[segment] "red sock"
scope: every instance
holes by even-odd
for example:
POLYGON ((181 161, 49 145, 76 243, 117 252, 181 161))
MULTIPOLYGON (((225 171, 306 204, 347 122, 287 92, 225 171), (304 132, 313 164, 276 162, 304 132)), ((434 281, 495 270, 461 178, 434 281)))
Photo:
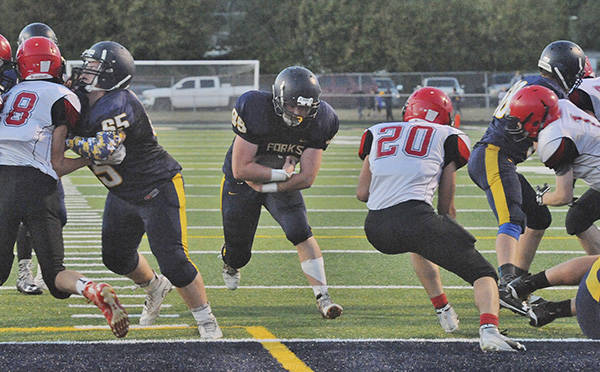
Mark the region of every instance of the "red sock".
POLYGON ((481 314, 480 315, 480 325, 488 324, 492 324, 498 327, 499 323, 498 315, 497 317, 496 315, 489 313, 483 313, 481 314))
POLYGON ((447 305, 448 303, 448 301, 446 296, 443 292, 441 295, 434 297, 430 298, 431 301, 435 309, 440 309, 447 305))

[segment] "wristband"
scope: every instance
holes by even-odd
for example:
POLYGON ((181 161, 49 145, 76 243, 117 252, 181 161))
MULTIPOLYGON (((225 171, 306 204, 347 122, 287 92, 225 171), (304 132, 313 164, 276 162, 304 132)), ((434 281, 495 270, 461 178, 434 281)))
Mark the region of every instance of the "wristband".
POLYGON ((292 176, 286 172, 282 169, 271 169, 271 177, 269 181, 272 182, 277 182, 289 180, 288 179, 292 176))
POLYGON ((277 183, 273 182, 272 183, 262 184, 261 188, 261 192, 264 193, 271 193, 278 192, 278 190, 277 183))

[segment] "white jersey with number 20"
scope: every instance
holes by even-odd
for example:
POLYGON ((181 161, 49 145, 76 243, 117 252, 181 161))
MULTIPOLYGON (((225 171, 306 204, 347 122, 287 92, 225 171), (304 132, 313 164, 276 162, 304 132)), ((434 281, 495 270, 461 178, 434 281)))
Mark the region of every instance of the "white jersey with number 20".
POLYGON ((369 156, 369 163, 372 176, 371 180, 367 205, 370 210, 378 210, 393 206, 408 200, 420 200, 432 205, 433 195, 438 186, 445 159, 444 145, 447 138, 452 135, 458 135, 465 145, 470 149, 470 142, 467 136, 461 131, 451 126, 436 124, 419 120, 412 120, 408 122, 383 123, 376 125, 368 129, 374 135, 369 156))

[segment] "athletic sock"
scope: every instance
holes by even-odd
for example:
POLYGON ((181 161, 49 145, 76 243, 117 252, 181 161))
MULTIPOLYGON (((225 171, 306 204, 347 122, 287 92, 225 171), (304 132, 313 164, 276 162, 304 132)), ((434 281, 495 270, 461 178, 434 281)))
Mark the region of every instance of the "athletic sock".
POLYGON ((88 283, 92 281, 90 279, 85 277, 82 277, 78 279, 76 283, 76 290, 78 294, 83 295, 83 292, 88 283))
POLYGON ((549 302, 546 307, 555 318, 569 317, 573 316, 571 312, 571 299, 558 302, 549 302))
POLYGON ((481 314, 480 315, 480 326, 481 326, 485 324, 492 324, 498 327, 499 323, 499 319, 496 315, 489 313, 483 313, 481 314))
POLYGON ((447 305, 448 303, 447 297, 446 297, 445 293, 443 293, 435 297, 430 298, 430 300, 433 305, 435 309, 440 309, 447 305))
POLYGON ((546 275, 546 271, 543 271, 538 273, 531 276, 531 277, 527 280, 530 281, 532 286, 534 290, 550 287, 551 285, 548 280, 546 275))

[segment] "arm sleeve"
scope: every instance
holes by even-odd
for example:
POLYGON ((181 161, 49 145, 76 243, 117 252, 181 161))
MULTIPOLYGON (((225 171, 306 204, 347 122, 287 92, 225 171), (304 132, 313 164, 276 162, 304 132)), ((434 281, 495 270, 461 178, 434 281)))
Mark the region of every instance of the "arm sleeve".
POLYGON ((361 140, 360 147, 359 145, 358 155, 361 160, 364 160, 366 156, 370 153, 373 140, 373 135, 370 130, 367 129, 363 134, 361 140))
POLYGON ((580 89, 575 89, 569 96, 569 100, 575 104, 576 106, 585 111, 594 112, 593 105, 589 94, 584 91, 580 89))
POLYGON ((84 137, 74 136, 76 137, 66 139, 66 146, 76 153, 82 156, 95 160, 103 161, 108 159, 108 158, 125 139, 125 135, 123 131, 102 131, 97 133, 95 137, 84 137))
POLYGON ((553 153, 548 158, 544 163, 548 168, 555 170, 556 174, 560 175, 569 170, 574 161, 579 155, 578 151, 574 143, 570 138, 562 137, 560 142, 553 153))
POLYGON ((52 106, 51 111, 52 123, 57 127, 62 125, 66 125, 69 130, 75 128, 80 119, 80 112, 75 108, 71 102, 63 97, 56 101, 52 106))
POLYGON ((461 138, 457 134, 453 134, 448 137, 444 143, 444 167, 445 167, 454 160, 457 170, 466 164, 467 164, 470 154, 470 150, 468 144, 461 138))

